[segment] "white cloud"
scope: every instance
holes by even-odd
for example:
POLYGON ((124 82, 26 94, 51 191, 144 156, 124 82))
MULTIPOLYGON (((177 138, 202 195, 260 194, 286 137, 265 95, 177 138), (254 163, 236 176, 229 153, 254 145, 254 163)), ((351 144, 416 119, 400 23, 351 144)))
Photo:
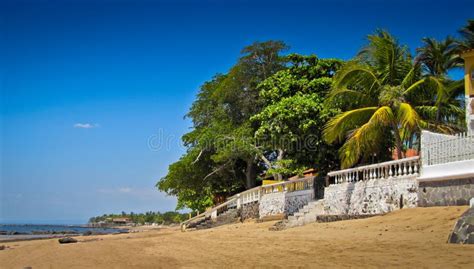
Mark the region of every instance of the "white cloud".
POLYGON ((125 194, 123 193, 129 194, 133 194, 136 190, 130 187, 120 187, 116 188, 112 188, 100 189, 98 191, 99 193, 108 194, 125 194))
POLYGON ((119 188, 118 191, 122 193, 129 193, 133 190, 131 188, 127 187, 121 187, 123 188, 119 188))
POLYGON ((77 123, 73 125, 74 128, 78 128, 87 129, 99 127, 99 124, 83 123, 77 123))

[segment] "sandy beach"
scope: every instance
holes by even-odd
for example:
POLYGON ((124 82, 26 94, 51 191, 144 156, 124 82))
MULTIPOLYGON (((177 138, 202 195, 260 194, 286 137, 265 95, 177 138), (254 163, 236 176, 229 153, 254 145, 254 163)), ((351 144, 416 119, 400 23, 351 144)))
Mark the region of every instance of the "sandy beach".
POLYGON ((438 207, 406 209, 373 218, 326 223, 316 223, 282 231, 268 231, 274 222, 257 223, 251 222, 224 226, 207 230, 183 232, 176 228, 161 229, 128 234, 78 237, 79 243, 60 246, 56 239, 4 243, 8 248, 0 252, 0 268, 23 268, 29 266, 34 268, 221 268, 302 267, 306 268, 327 267, 379 267, 474 268, 474 245, 455 245, 446 243, 449 233, 457 219, 468 207, 438 207))

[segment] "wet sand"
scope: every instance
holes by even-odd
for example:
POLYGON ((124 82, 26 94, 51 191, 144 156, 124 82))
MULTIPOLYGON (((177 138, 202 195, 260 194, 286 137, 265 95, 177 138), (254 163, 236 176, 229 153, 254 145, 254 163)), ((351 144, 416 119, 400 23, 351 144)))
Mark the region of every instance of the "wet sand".
POLYGON ((269 231, 268 228, 275 222, 234 224, 201 231, 181 232, 177 229, 165 229, 126 234, 76 237, 80 242, 75 244, 61 245, 54 239, 4 243, 8 248, 0 251, 0 268, 23 268, 29 266, 34 268, 221 268, 302 267, 306 268, 345 267, 372 268, 379 267, 456 268, 474 268, 474 245, 459 245, 447 244, 447 238, 457 219, 468 207, 438 207, 428 208, 406 209, 373 218, 326 223, 316 223, 281 231, 269 231))

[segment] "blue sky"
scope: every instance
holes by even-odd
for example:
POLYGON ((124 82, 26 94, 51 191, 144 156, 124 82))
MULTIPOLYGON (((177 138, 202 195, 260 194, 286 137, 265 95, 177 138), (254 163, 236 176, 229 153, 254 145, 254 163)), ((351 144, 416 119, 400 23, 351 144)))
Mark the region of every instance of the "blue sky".
POLYGON ((44 1, 2 1, 0 8, 0 86, 1 93, 0 136, 1 159, 0 202, 0 222, 59 223, 85 223, 90 216, 121 211, 163 211, 175 209, 175 199, 155 190, 154 185, 159 178, 165 175, 169 164, 178 159, 185 149, 180 145, 180 136, 189 130, 190 121, 183 119, 200 85, 218 72, 226 72, 238 58, 240 49, 253 42, 274 39, 283 40, 291 46, 291 52, 350 59, 365 42, 365 36, 378 28, 388 29, 413 50, 420 45, 420 38, 427 36, 439 38, 454 34, 474 13, 467 1, 458 1, 454 4, 432 3, 428 1, 401 1, 389 3, 385 1, 290 1, 286 2, 224 1, 69 1, 60 2, 44 1), (159 149, 157 137, 165 138, 159 149))

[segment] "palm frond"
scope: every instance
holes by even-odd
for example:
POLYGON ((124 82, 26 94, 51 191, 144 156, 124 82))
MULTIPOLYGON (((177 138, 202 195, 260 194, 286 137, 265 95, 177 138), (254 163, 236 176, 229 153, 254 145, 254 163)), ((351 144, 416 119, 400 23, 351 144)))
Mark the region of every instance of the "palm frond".
POLYGON ((415 109, 420 116, 425 119, 428 119, 435 120, 436 116, 436 113, 438 109, 436 106, 423 105, 421 106, 416 106, 415 109))
POLYGON ((470 49, 474 49, 474 19, 469 19, 467 25, 460 29, 459 32, 463 39, 462 40, 460 43, 462 49, 466 50, 470 49))
POLYGON ((349 136, 347 142, 340 148, 341 167, 346 168, 352 166, 359 160, 362 155, 373 151, 377 147, 377 143, 373 142, 378 140, 382 134, 384 127, 391 125, 393 122, 394 116, 390 107, 386 106, 382 106, 376 110, 368 121, 360 127, 354 130, 349 136))
POLYGON ((364 105, 376 105, 377 101, 373 96, 368 95, 361 91, 344 88, 335 88, 329 93, 328 98, 328 100, 331 101, 337 100, 342 102, 347 101, 347 103, 353 104, 364 105))
POLYGON ((417 56, 414 62, 420 63, 423 67, 426 73, 432 76, 440 77, 444 77, 450 69, 462 66, 462 60, 458 52, 458 47, 455 39, 449 36, 445 40, 438 41, 433 38, 422 38, 423 46, 417 49, 417 56))
POLYGON ((401 103, 398 108, 397 118, 397 122, 399 123, 402 128, 413 131, 414 130, 419 127, 419 124, 420 118, 417 112, 416 111, 410 104, 406 103, 401 103))
POLYGON ((350 87, 355 87, 359 90, 369 95, 373 93, 373 89, 381 86, 376 73, 368 66, 354 61, 350 61, 345 64, 336 74, 334 78, 333 91, 336 91, 342 89, 346 89, 350 87))
POLYGON ((404 91, 404 95, 406 95, 410 94, 413 90, 417 89, 420 85, 426 82, 426 78, 422 79, 421 79, 412 84, 404 91))
POLYGON ((328 143, 332 143, 336 141, 340 141, 345 138, 347 133, 352 130, 360 126, 368 121, 372 117, 373 113, 377 111, 378 107, 365 107, 344 112, 336 116, 327 123, 324 129, 323 134, 324 138, 328 143))
POLYGON ((361 61, 373 67, 378 73, 383 75, 379 79, 382 83, 394 86, 400 84, 403 79, 410 70, 412 66, 410 60, 411 58, 407 46, 401 46, 396 39, 389 32, 382 30, 377 30, 375 34, 368 36, 369 44, 364 49, 359 52, 358 57, 361 61))

